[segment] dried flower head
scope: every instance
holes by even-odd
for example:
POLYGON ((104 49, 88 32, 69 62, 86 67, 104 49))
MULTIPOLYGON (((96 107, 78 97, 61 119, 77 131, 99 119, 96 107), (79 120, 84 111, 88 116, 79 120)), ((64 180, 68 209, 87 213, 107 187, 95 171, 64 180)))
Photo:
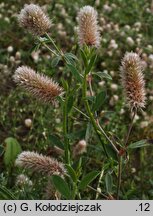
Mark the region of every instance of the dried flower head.
POLYGON ((80 140, 73 148, 73 157, 76 157, 84 153, 85 151, 86 153, 87 144, 85 140, 80 140))
POLYGON ((58 84, 51 79, 46 76, 38 74, 34 70, 29 67, 25 66, 21 66, 23 67, 18 67, 13 77, 15 82, 19 85, 25 89, 37 98, 43 101, 44 102, 53 102, 56 96, 60 95, 62 92, 62 88, 60 88, 58 84))
POLYGON ((52 24, 49 18, 43 11, 40 6, 33 4, 26 5, 28 4, 26 4, 18 16, 18 19, 19 23, 22 27, 26 29, 33 34, 37 36, 40 36, 46 33, 50 28, 52 24))
POLYGON ((85 44, 91 46, 93 46, 98 47, 100 44, 100 36, 97 21, 97 12, 93 7, 89 6, 83 6, 85 7, 81 8, 78 14, 78 23, 79 25, 78 34, 80 47, 81 46, 85 44))
POLYGON ((41 154, 40 154, 33 152, 25 151, 21 153, 16 160, 15 164, 20 167, 26 168, 36 172, 48 175, 52 175, 55 174, 63 176, 65 173, 66 172, 63 164, 54 159, 50 157, 44 156, 41 154))
POLYGON ((123 86, 126 97, 128 104, 131 109, 136 108, 144 108, 145 106, 145 102, 146 98, 145 93, 145 83, 143 73, 142 73, 144 68, 143 65, 143 63, 138 54, 131 52, 127 52, 122 60, 120 69, 121 73, 122 84, 123 86))

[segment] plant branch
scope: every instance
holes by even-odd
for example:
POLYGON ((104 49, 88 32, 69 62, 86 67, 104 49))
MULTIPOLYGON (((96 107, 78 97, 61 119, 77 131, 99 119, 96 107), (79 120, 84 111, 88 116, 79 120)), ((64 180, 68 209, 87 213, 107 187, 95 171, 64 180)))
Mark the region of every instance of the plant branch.
POLYGON ((64 102, 63 103, 63 132, 64 136, 65 152, 65 162, 70 165, 70 154, 69 143, 69 139, 67 137, 68 131, 67 116, 68 118, 67 113, 67 95, 66 93, 66 98, 64 102))
MULTIPOLYGON (((118 157, 118 173, 117 188, 117 199, 119 199, 119 194, 121 185, 122 171, 122 155, 119 154, 118 157)), ((125 138, 124 144, 126 148, 128 146, 128 142, 130 134, 132 129, 135 116, 137 112, 137 109, 134 109, 133 115, 131 121, 131 122, 129 126, 129 128, 127 134, 125 138)))
POLYGON ((87 76, 85 73, 84 77, 83 82, 82 92, 83 98, 87 112, 91 122, 98 137, 103 147, 103 149, 107 157, 109 158, 108 154, 104 145, 103 141, 102 141, 100 132, 98 131, 97 124, 92 113, 88 102, 86 97, 87 85, 87 79, 86 81, 87 76))
POLYGON ((135 109, 133 113, 132 120, 131 118, 131 123, 129 127, 128 132, 126 136, 125 140, 124 144, 125 142, 125 147, 127 147, 130 134, 132 129, 135 116, 137 112, 137 109, 135 109))
POLYGON ((121 185, 121 181, 122 167, 122 156, 119 155, 118 160, 118 173, 117 186, 117 201, 119 198, 119 194, 121 185))
MULTIPOLYGON (((108 137, 104 130, 101 126, 98 118, 97 112, 95 110, 95 115, 97 124, 99 128, 99 129, 101 132, 109 142, 117 153, 118 155, 119 153, 119 151, 118 150, 111 139, 108 137)), ((92 85, 91 81, 92 81, 91 77, 89 77, 89 82, 88 80, 89 84, 90 95, 93 96, 93 92, 92 85)), ((91 74, 88 75, 91 76, 91 74)))

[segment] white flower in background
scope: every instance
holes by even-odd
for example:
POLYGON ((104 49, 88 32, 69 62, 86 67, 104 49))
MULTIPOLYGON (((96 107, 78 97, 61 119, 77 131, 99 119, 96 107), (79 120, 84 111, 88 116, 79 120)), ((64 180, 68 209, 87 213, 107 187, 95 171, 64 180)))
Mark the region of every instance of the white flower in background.
POLYGON ((127 37, 126 40, 126 42, 129 44, 127 45, 133 46, 135 42, 134 41, 131 37, 127 37))
POLYGON ((21 54, 18 50, 15 55, 15 59, 17 60, 21 59, 21 54))
POLYGON ((148 60, 152 63, 153 63, 153 54, 151 54, 148 56, 148 60))
POLYGON ((111 86, 110 86, 113 91, 117 91, 118 89, 118 85, 114 83, 112 83, 111 86))
POLYGON ((117 49, 118 47, 118 45, 114 39, 113 38, 110 42, 109 47, 109 49, 117 49))
POLYGON ((111 6, 107 5, 109 4, 104 4, 103 9, 104 11, 110 13, 112 10, 111 6))
POLYGON ((25 126, 28 128, 31 128, 32 124, 32 121, 29 117, 28 119, 25 119, 24 124, 25 122, 25 126))
POLYGON ((12 53, 14 49, 12 46, 9 46, 7 49, 8 54, 9 53, 12 53))
POLYGON ((105 85, 105 81, 101 81, 97 84, 101 87, 103 87, 105 85))
POLYGON ((127 29, 127 31, 131 29, 132 28, 128 25, 125 25, 124 27, 126 31, 127 29))

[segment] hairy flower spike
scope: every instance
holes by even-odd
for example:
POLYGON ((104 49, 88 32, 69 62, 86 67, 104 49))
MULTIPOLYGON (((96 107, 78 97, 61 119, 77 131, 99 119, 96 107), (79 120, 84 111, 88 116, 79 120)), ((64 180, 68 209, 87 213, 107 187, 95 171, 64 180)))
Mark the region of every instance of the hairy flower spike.
POLYGON ((40 36, 46 33, 50 28, 52 24, 49 18, 43 11, 40 6, 33 4, 26 5, 28 4, 26 4, 18 16, 18 20, 20 25, 24 28, 26 29, 33 34, 37 36, 40 36))
POLYGON ((66 172, 63 164, 54 159, 50 157, 44 156, 42 154, 38 154, 38 153, 27 151, 25 151, 21 153, 16 160, 15 165, 21 167, 26 168, 36 172, 48 175, 52 175, 55 174, 63 176, 66 172))
POLYGON ((78 14, 78 23, 79 25, 78 34, 80 47, 81 46, 85 44, 91 46, 93 46, 98 47, 100 44, 100 36, 98 28, 97 19, 97 12, 93 7, 89 6, 83 6, 85 7, 81 8, 78 14))
POLYGON ((145 106, 145 102, 146 98, 145 93, 145 83, 143 73, 142 73, 144 68, 143 63, 138 54, 131 52, 127 52, 122 60, 120 69, 121 73, 121 77, 122 83, 126 97, 128 104, 131 109, 136 108, 144 108, 145 106))
POLYGON ((73 148, 73 156, 76 157, 84 153, 85 151, 86 153, 87 148, 87 144, 85 140, 80 140, 73 148))
POLYGON ((23 67, 18 67, 13 77, 15 82, 19 85, 25 89, 33 95, 38 99, 42 100, 43 102, 47 102, 51 103, 54 101, 55 97, 60 95, 62 92, 62 88, 60 88, 58 84, 51 79, 46 76, 38 74, 34 70, 29 67, 25 66, 21 66, 23 67))

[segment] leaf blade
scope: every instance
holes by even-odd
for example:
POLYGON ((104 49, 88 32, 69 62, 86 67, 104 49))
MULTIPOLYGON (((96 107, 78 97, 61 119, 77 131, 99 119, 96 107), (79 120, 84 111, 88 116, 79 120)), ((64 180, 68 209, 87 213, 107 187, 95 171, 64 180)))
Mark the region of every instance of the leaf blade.
POLYGON ((86 186, 92 182, 100 173, 99 171, 92 171, 86 175, 80 182, 78 186, 78 187, 80 190, 84 190, 86 186))
POLYGON ((53 175, 52 178, 53 183, 56 188, 66 199, 70 199, 71 197, 71 193, 67 183, 64 181, 64 179, 57 175, 53 175))

